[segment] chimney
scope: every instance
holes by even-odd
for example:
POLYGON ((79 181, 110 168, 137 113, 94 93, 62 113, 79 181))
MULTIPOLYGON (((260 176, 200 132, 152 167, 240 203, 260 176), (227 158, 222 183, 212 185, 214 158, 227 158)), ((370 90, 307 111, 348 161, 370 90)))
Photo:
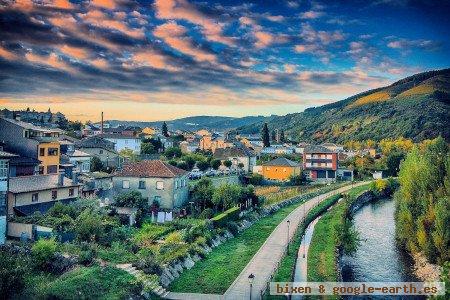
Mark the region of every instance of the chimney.
POLYGON ((63 186, 64 182, 64 172, 60 172, 58 175, 58 186, 63 186))
POLYGON ((101 112, 101 134, 103 134, 104 124, 104 114, 105 113, 101 112))

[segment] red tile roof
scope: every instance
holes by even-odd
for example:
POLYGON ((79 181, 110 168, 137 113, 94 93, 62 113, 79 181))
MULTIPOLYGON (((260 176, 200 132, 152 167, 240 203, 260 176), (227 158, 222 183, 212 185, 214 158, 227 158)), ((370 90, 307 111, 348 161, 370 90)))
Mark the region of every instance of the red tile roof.
POLYGON ((188 172, 160 160, 143 160, 145 161, 136 162, 125 165, 122 170, 115 173, 115 176, 122 177, 147 177, 170 178, 175 177, 187 174, 188 172))

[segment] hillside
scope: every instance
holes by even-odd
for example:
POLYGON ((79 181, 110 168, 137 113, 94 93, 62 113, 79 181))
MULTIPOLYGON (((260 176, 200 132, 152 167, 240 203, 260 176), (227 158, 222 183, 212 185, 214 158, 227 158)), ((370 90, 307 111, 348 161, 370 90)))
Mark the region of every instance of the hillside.
MULTIPOLYGON (((222 131, 256 123, 264 119, 262 116, 250 116, 238 118, 234 117, 212 116, 192 116, 194 117, 189 117, 166 121, 168 125, 169 130, 186 130, 195 131, 201 129, 215 130, 222 131)), ((130 121, 108 120, 108 123, 115 127, 120 125, 146 127, 161 127, 163 122, 163 121, 148 122, 130 121)))
POLYGON ((407 77, 388 86, 368 91, 331 104, 307 109, 303 112, 280 116, 270 117, 251 125, 238 128, 241 133, 255 133, 259 132, 264 122, 268 123, 270 130, 277 128, 284 129, 288 137, 294 140, 321 142, 325 141, 342 142, 349 140, 380 140, 384 138, 394 138, 402 136, 417 141, 428 139, 441 135, 450 142, 450 69, 426 72, 407 77))

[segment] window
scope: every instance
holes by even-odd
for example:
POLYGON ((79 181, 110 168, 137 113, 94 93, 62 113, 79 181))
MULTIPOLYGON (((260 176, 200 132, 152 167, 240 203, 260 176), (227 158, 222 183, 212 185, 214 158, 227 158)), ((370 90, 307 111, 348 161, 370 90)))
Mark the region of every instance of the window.
POLYGON ((129 181, 127 180, 123 180, 122 184, 122 188, 125 189, 129 189, 130 187, 129 181))
POLYGON ((6 160, 0 160, 0 178, 4 178, 8 177, 8 161, 6 160))
POLYGON ((39 148, 39 156, 45 156, 45 148, 39 148))
POLYGON ((48 148, 48 155, 51 156, 57 156, 58 154, 58 148, 48 148))
POLYGON ((139 189, 145 189, 146 188, 145 185, 145 181, 141 180, 139 182, 139 189))
POLYGON ((53 190, 52 193, 52 200, 56 200, 58 196, 57 195, 57 190, 53 190))
POLYGON ((47 174, 53 174, 57 173, 58 169, 57 165, 50 165, 48 166, 47 167, 47 174))
POLYGON ((30 201, 34 202, 38 202, 39 194, 37 193, 33 193, 32 196, 32 200, 30 201))
POLYGON ((162 181, 157 181, 156 184, 156 189, 159 190, 163 190, 164 188, 164 182, 162 181))
POLYGON ((103 154, 103 150, 99 150, 99 154, 103 154))
POLYGON ((283 168, 283 172, 286 172, 287 171, 286 168, 283 168))
POLYGON ((74 196, 74 190, 75 189, 71 188, 69 190, 69 197, 74 196))
POLYGON ((175 189, 178 189, 178 180, 175 180, 175 189))
POLYGON ((161 201, 161 196, 154 196, 154 201, 158 203, 162 202, 161 201))
POLYGON ((186 179, 183 179, 183 187, 187 186, 186 185, 186 179))

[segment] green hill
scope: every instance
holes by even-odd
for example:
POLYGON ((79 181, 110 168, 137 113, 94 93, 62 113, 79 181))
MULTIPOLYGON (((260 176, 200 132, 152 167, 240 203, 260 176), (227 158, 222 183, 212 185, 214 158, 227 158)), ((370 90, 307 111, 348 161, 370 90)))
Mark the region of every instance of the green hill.
POLYGON ((284 129, 288 137, 294 140, 320 142, 327 141, 340 143, 349 140, 360 140, 404 137, 419 141, 436 137, 440 135, 450 142, 450 69, 420 73, 403 79, 388 86, 368 91, 331 104, 307 109, 303 112, 280 116, 269 117, 257 123, 238 128, 239 132, 246 133, 255 133, 259 132, 264 122, 268 123, 270 129, 284 129))

